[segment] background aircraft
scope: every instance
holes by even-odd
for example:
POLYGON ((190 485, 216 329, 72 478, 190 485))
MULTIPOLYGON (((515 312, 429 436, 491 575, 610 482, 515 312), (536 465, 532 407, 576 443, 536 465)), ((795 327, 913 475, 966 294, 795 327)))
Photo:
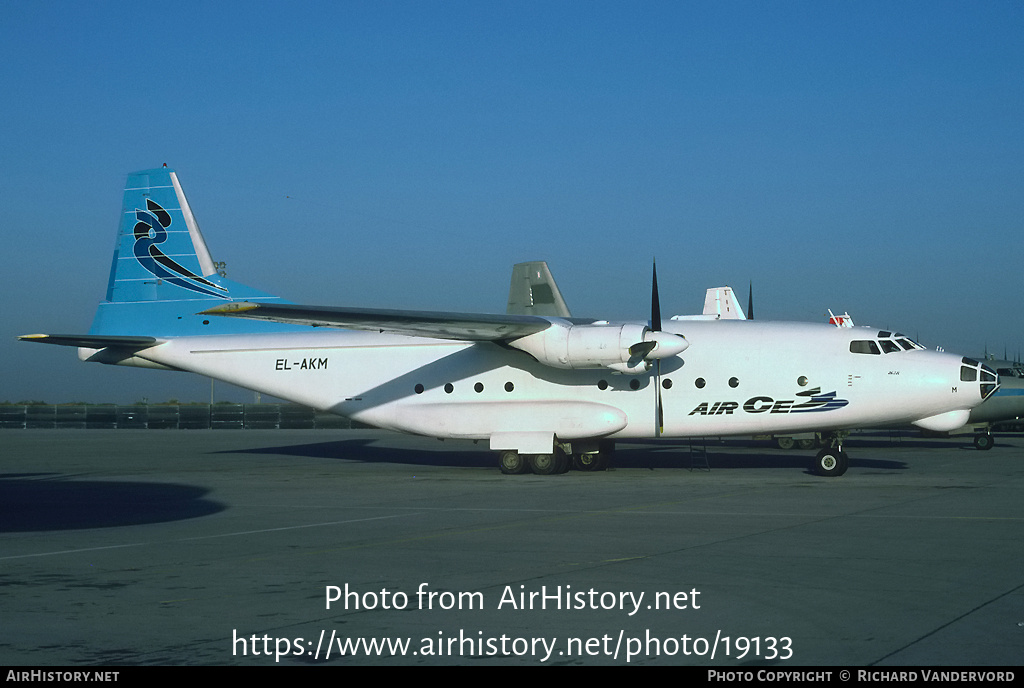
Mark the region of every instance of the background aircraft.
MULTIPOLYGON (((513 268, 506 313, 512 315, 543 315, 567 318, 571 317, 570 311, 546 262, 542 261, 532 261, 515 264, 513 268)), ((731 287, 726 286, 707 289, 703 311, 701 315, 674 315, 671 320, 697 320, 730 319, 743 320, 747 318, 731 287)), ((750 300, 752 304, 752 289, 750 300)))
POLYGON ((835 327, 819 323, 777 323, 725 318, 662 320, 656 271, 652 278, 651 319, 639 322, 619 322, 552 315, 468 314, 294 305, 219 275, 174 171, 158 168, 129 175, 106 298, 101 302, 88 335, 26 335, 28 341, 77 346, 84 361, 195 372, 383 428, 436 437, 484 440, 498 453, 503 472, 559 473, 567 468, 570 455, 580 468, 601 468, 617 438, 719 436, 790 432, 822 432, 828 440, 812 466, 820 475, 842 475, 848 464, 839 439, 844 428, 906 423, 937 431, 962 427, 973 408, 998 388, 997 376, 981 363, 929 350, 888 333, 835 327))
POLYGON ((1000 380, 1000 386, 997 391, 978 406, 972 409, 966 425, 962 428, 949 434, 958 434, 973 433, 973 443, 978 449, 987 450, 994 446, 993 427, 1003 422, 1024 418, 1024 363, 985 357, 984 364, 995 370, 1000 380))

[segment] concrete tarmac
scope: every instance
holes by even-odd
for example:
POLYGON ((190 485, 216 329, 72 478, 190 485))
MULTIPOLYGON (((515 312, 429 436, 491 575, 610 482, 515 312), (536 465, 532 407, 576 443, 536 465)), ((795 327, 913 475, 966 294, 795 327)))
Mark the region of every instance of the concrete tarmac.
POLYGON ((855 435, 845 445, 852 459, 846 476, 829 480, 809 473, 810 451, 782 451, 754 441, 708 441, 709 470, 690 470, 686 444, 621 442, 612 471, 504 477, 486 446, 367 431, 9 430, 0 433, 0 665, 213 665, 658 664, 780 669, 810 665, 849 667, 1020 665, 1024 654, 1024 435, 1000 436, 992 451, 975 450, 969 440, 855 435))

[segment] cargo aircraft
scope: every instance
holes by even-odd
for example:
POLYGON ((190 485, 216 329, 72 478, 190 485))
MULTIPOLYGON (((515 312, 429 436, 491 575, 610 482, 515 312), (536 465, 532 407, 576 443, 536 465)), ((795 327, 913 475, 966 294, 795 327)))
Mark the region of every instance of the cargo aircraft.
POLYGON ((849 464, 840 442, 843 429, 907 423, 934 430, 950 430, 965 424, 972 409, 997 390, 998 376, 982 364, 947 353, 929 351, 893 333, 840 328, 820 323, 788 323, 712 317, 662 320, 655 270, 649 321, 617 322, 552 314, 472 314, 297 305, 220 276, 174 171, 166 167, 129 174, 107 291, 88 334, 33 334, 21 339, 76 347, 85 361, 197 373, 382 428, 434 437, 487 441, 504 473, 559 473, 569 468, 604 468, 616 440, 635 438, 725 436, 789 432, 822 432, 829 441, 813 462, 812 471, 825 476, 842 475, 849 464))

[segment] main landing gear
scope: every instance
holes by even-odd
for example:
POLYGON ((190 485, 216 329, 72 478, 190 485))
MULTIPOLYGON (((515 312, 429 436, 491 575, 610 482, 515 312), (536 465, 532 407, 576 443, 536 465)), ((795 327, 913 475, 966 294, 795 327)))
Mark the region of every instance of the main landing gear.
POLYGON ((839 477, 847 471, 848 465, 848 456, 842 449, 842 435, 836 433, 827 435, 823 439, 826 447, 818 452, 811 467, 812 472, 824 477, 839 477))
POLYGON ((509 475, 532 473, 539 475, 551 475, 565 473, 571 468, 582 471, 602 471, 608 468, 614 449, 614 442, 606 441, 600 443, 595 451, 580 451, 572 454, 569 444, 564 448, 558 445, 551 454, 521 454, 513 450, 501 452, 499 456, 499 467, 502 473, 509 475))
POLYGON ((814 448, 818 441, 814 438, 796 438, 784 436, 776 437, 777 446, 781 449, 786 450, 790 450, 795 447, 804 450, 808 450, 814 448))

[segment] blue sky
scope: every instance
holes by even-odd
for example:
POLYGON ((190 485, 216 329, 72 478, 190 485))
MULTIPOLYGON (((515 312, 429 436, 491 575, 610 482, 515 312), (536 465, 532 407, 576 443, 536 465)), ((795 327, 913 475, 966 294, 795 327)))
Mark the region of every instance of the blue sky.
MULTIPOLYGON (((306 304, 503 312, 511 264, 522 260, 547 259, 575 315, 614 318, 647 318, 651 260, 657 256, 663 311, 698 313, 706 287, 730 284, 744 297, 752 281, 758 318, 818 321, 828 309, 849 310, 857 323, 902 330, 927 346, 973 355, 1024 347, 1020 234, 1024 197, 1024 4, 1015 1, 963 2, 430 2, 412 2, 236 3, 0 2, 0 205, 6 249, 0 254, 5 300, 0 356, 0 400, 75 401, 208 400, 210 383, 198 376, 81 364, 71 349, 17 343, 19 333, 86 331, 106 284, 125 175, 165 163, 177 170, 215 259, 228 262, 228 276, 306 304)), ((223 386, 217 398, 249 401, 251 397, 223 386)))

